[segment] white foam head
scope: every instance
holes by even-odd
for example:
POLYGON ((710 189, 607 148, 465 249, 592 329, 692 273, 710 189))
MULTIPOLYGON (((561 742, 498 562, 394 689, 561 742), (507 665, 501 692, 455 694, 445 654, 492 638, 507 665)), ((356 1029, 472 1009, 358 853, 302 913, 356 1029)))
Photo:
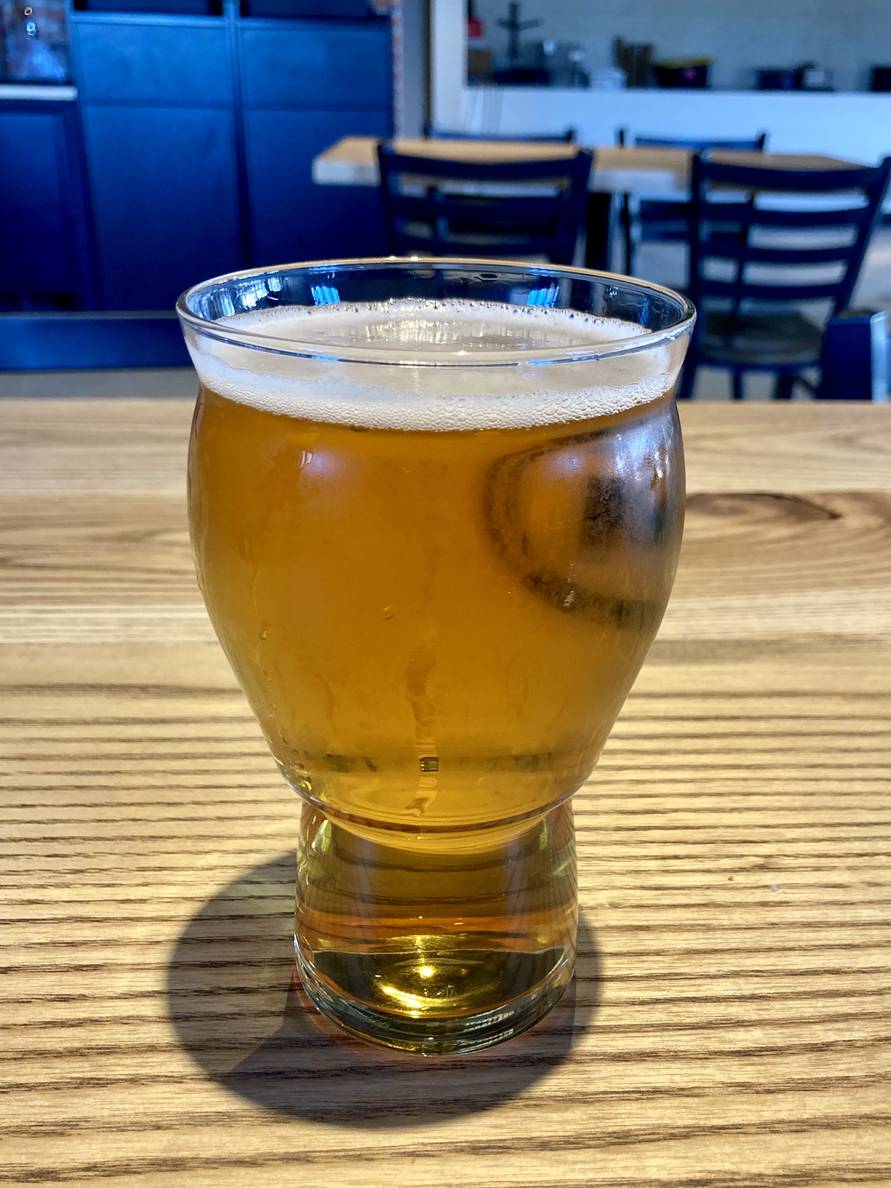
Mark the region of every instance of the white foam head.
POLYGON ((270 412, 313 420, 391 429, 448 431, 493 428, 519 428, 601 417, 647 403, 664 394, 676 380, 683 350, 670 341, 629 353, 574 359, 641 336, 646 330, 632 323, 564 310, 484 302, 401 300, 370 304, 288 307, 234 315, 214 324, 257 337, 250 344, 187 331, 189 350, 202 383, 224 397, 270 412))

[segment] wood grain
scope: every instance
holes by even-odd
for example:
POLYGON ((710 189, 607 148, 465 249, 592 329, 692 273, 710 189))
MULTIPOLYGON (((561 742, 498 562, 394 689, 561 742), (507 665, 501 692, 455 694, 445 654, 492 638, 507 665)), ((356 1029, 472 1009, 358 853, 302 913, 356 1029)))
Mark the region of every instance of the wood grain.
POLYGON ((356 1045, 320 1022, 289 983, 295 801, 280 781, 207 623, 192 576, 184 512, 183 468, 190 409, 180 402, 41 402, 0 404, 0 892, 3 904, 0 1073, 0 1183, 103 1185, 565 1185, 822 1185, 891 1182, 891 953, 891 408, 871 406, 693 406, 684 409, 691 499, 682 565, 665 625, 594 776, 576 800, 584 926, 575 988, 546 1021, 524 1038, 470 1057, 429 1062, 356 1045))
MULTIPOLYGON (((682 149, 664 148, 595 146, 595 166, 591 175, 590 190, 612 193, 639 193, 652 197, 677 197, 688 193, 691 152, 682 149)), ((535 159, 559 159, 577 152, 577 146, 553 143, 470 140, 401 139, 394 142, 400 151, 414 155, 470 161, 519 161, 535 159)), ((341 139, 318 155, 313 162, 313 178, 318 184, 375 186, 379 181, 376 152, 377 138, 365 136, 349 136, 341 139)), ((823 155, 723 152, 720 158, 743 164, 774 165, 779 168, 798 169, 842 168, 852 165, 849 161, 823 155)))

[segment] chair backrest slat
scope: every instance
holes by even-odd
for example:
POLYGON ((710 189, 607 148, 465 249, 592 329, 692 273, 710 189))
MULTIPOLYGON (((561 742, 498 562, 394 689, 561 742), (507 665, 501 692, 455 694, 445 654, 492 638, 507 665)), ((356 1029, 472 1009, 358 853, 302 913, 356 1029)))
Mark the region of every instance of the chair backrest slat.
POLYGON ((834 166, 815 169, 786 168, 773 164, 740 164, 715 157, 713 150, 700 154, 708 167, 709 182, 713 185, 721 185, 729 188, 752 189, 750 182, 753 172, 759 175, 762 187, 768 172, 770 193, 810 194, 841 193, 845 191, 863 191, 869 184, 871 175, 875 175, 882 167, 856 166, 834 166))
POLYGON ((702 242, 702 250, 709 258, 736 261, 745 261, 751 264, 759 263, 792 266, 846 264, 850 251, 850 243, 819 247, 799 246, 766 246, 754 245, 738 239, 715 235, 711 235, 702 242))
POLYGON ((578 136, 575 127, 568 127, 561 132, 551 133, 529 133, 521 134, 499 133, 468 133, 463 131, 442 129, 428 123, 423 128, 424 137, 430 139, 461 140, 530 143, 561 143, 574 144, 578 136))
POLYGON ((384 143, 379 146, 379 158, 384 158, 389 172, 405 177, 421 178, 435 183, 444 180, 459 181, 471 184, 490 184, 502 182, 506 184, 523 185, 532 182, 563 181, 572 177, 580 158, 591 160, 592 154, 586 150, 567 151, 553 157, 524 160, 466 160, 454 157, 427 156, 401 153, 388 144, 384 143))
POLYGON ((711 150, 727 150, 760 152, 764 151, 767 140, 767 132, 762 132, 751 138, 708 138, 704 139, 686 138, 670 138, 639 135, 621 127, 617 133, 617 143, 622 147, 675 148, 699 152, 711 150))
POLYGON ((710 153, 694 156, 691 173, 689 294, 695 303, 711 297, 729 300, 736 309, 745 301, 788 303, 794 301, 829 300, 833 314, 849 304, 872 232, 880 215, 891 172, 891 157, 878 166, 798 169, 721 161, 710 153), (834 243, 815 242, 812 233, 833 228, 834 243), (788 232, 780 241, 763 242, 763 230, 788 232), (715 274, 715 260, 731 267, 733 278, 715 274), (838 208, 819 209, 826 196, 837 196, 838 208), (809 282, 806 269, 823 268, 824 272, 809 282), (836 266, 837 277, 827 280, 824 270, 830 265, 836 266), (732 191, 743 191, 746 199, 728 198, 732 191), (797 271, 794 281, 789 280, 790 268, 797 271), (841 242, 841 231, 847 232, 847 242, 841 242))
POLYGON ((749 225, 765 228, 798 229, 805 225, 809 229, 846 228, 869 214, 865 203, 855 207, 847 205, 830 208, 809 207, 804 215, 800 204, 793 208, 752 207, 751 202, 712 201, 709 206, 714 213, 709 217, 709 221, 717 223, 724 221, 731 223, 745 222, 749 225))
MULTIPOLYGON (((630 272, 634 270, 635 245, 647 242, 669 242, 685 244, 688 238, 689 205, 683 200, 656 200, 625 193, 622 199, 620 216, 624 232, 625 248, 625 269, 630 272)), ((625 128, 620 128, 617 133, 617 143, 622 147, 667 148, 701 152, 708 149, 741 151, 755 153, 763 153, 767 142, 767 133, 763 132, 749 138, 670 138, 658 136, 639 135, 625 128)))
POLYGON ((415 250, 436 255, 475 253, 494 257, 545 256, 552 262, 571 265, 585 217, 587 188, 593 157, 586 149, 554 158, 519 161, 476 161, 402 154, 383 142, 378 147, 383 204, 392 251, 403 252, 415 250))
MULTIPOLYGON (((751 282, 746 282, 744 286, 744 298, 751 300, 790 302, 829 299, 835 299, 839 286, 839 281, 820 282, 793 284, 774 284, 751 282)), ((700 280, 697 290, 699 298, 710 296, 737 299, 740 294, 740 285, 738 281, 708 278, 700 280)))
POLYGON ((433 218, 441 218, 468 221, 496 220, 504 224, 526 223, 530 225, 540 225, 554 222, 556 211, 552 196, 478 195, 454 195, 438 193, 434 189, 433 193, 416 194, 406 193, 400 196, 400 217, 404 220, 424 221, 433 218))

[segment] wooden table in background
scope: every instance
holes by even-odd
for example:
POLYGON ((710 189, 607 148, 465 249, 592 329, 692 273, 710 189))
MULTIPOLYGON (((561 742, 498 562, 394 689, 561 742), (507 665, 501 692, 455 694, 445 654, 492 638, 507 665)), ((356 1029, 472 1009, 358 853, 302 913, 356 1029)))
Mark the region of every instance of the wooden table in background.
MULTIPOLYGON (((689 196, 690 150, 674 148, 596 146, 589 188, 592 192, 613 194, 632 193, 654 198, 679 199, 689 196)), ((399 151, 407 154, 472 162, 519 161, 534 159, 558 159, 575 154, 581 146, 549 142, 468 140, 450 139, 398 139, 392 142, 399 151)), ((342 137, 313 160, 313 181, 324 185, 377 186, 379 179, 377 157, 377 138, 366 136, 342 137)), ((736 152, 723 152, 714 154, 720 159, 748 165, 772 165, 778 168, 809 169, 850 167, 852 162, 825 155, 736 152)))
MULTIPOLYGON (((691 151, 675 148, 597 146, 590 178, 585 243, 585 265, 590 268, 609 269, 614 217, 613 198, 624 193, 677 201, 689 197, 691 151)), ((432 139, 398 139, 392 142, 398 150, 407 154, 472 162, 519 161, 534 159, 559 159, 574 154, 582 146, 550 142, 432 139)), ((313 159, 313 181, 322 185, 373 187, 378 185, 377 138, 369 136, 343 137, 313 159)), ((784 169, 850 168, 852 162, 825 155, 736 152, 716 152, 716 158, 746 165, 766 165, 784 169)))
POLYGON ((682 565, 664 626, 589 785, 576 798, 583 925, 576 985, 545 1022, 515 1041, 463 1059, 422 1060, 359 1045, 320 1021, 289 984, 295 802, 280 780, 208 625, 192 576, 184 510, 184 464, 190 408, 175 401, 0 402, 0 709, 2 737, 2 1094, 0 1182, 180 1188, 184 1185, 665 1185, 788 1186, 891 1182, 891 1019, 889 1013, 891 858, 891 408, 860 405, 686 406, 690 502, 682 565))

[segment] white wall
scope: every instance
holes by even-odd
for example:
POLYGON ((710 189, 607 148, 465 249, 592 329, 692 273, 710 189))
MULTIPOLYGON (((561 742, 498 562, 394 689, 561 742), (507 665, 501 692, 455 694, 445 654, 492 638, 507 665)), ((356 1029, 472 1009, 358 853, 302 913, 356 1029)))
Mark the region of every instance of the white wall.
POLYGON ((435 111, 435 119, 442 126, 477 133, 552 132, 571 124, 577 129, 579 142, 588 146, 614 145, 616 131, 621 125, 646 135, 703 139, 711 137, 746 138, 767 131, 770 151, 825 154, 871 165, 891 153, 891 94, 831 94, 791 92, 704 92, 687 90, 563 90, 552 88, 456 87, 450 94, 443 85, 439 95, 447 95, 449 103, 435 111))
MULTIPOLYGON (((521 18, 542 18, 544 25, 524 36, 535 41, 545 37, 582 43, 591 66, 611 65, 613 37, 654 44, 657 58, 700 56, 713 58, 712 86, 741 90, 753 86, 755 67, 792 66, 808 59, 833 69, 838 90, 864 90, 868 84, 868 67, 874 64, 891 64, 891 0, 645 0, 523 0, 521 18)), ((507 0, 477 0, 477 14, 486 21, 489 43, 502 58, 506 50, 507 36, 495 23, 507 15, 507 0)))
POLYGON ((427 6, 414 0, 402 0, 393 7, 394 31, 396 109, 395 113, 396 135, 418 136, 427 117, 427 91, 429 31, 427 6))

